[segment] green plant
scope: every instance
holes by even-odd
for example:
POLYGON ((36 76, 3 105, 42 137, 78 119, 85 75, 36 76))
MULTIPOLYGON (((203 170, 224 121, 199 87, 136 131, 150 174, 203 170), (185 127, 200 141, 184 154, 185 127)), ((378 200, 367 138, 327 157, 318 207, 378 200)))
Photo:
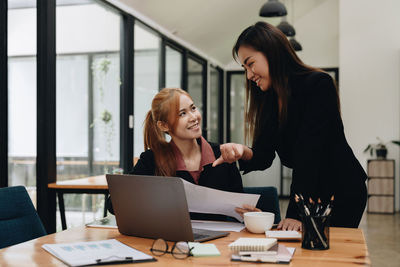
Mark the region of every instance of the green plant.
POLYGON ((387 144, 392 143, 400 146, 400 141, 398 140, 393 140, 389 142, 385 142, 381 139, 378 137, 376 137, 378 141, 378 143, 368 144, 366 148, 365 148, 363 152, 366 153, 370 152, 370 156, 373 156, 374 152, 378 158, 386 158, 387 150, 387 144))
POLYGON ((112 142, 115 135, 113 117, 112 113, 108 110, 105 104, 104 99, 104 87, 106 78, 111 64, 111 60, 106 57, 93 61, 92 68, 93 75, 97 81, 99 94, 100 98, 99 97, 100 102, 101 110, 94 120, 90 125, 91 129, 97 124, 102 130, 103 134, 105 143, 105 147, 106 157, 104 165, 104 173, 109 173, 107 165, 107 161, 113 156, 112 151, 112 142))

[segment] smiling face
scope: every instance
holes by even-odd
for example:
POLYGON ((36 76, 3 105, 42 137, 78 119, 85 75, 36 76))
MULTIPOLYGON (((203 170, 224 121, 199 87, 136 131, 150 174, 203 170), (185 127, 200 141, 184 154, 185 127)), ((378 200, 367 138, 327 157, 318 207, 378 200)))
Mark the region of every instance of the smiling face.
POLYGON ((242 45, 238 50, 238 58, 240 62, 246 71, 247 79, 254 81, 257 85, 262 91, 267 91, 271 85, 271 81, 269 73, 269 68, 268 61, 264 54, 259 51, 254 50, 252 47, 242 45))
POLYGON ((180 94, 179 103, 178 121, 174 130, 169 132, 172 139, 189 140, 197 139, 202 135, 201 124, 202 117, 196 106, 194 104, 192 99, 188 96, 184 94, 180 94))

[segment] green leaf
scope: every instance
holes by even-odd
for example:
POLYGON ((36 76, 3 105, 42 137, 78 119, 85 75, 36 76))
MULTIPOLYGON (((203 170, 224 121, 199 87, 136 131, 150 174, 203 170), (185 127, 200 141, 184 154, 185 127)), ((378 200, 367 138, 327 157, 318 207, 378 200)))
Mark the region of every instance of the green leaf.
POLYGON ((371 149, 371 145, 370 144, 364 149, 363 153, 367 153, 366 152, 371 149))
POLYGON ((391 141, 394 145, 395 144, 400 146, 400 141, 398 140, 393 140, 391 141))

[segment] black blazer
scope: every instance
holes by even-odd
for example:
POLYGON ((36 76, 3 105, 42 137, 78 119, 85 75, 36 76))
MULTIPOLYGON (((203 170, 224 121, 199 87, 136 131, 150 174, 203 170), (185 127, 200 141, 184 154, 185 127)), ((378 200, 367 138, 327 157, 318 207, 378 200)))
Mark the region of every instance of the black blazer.
MULTIPOLYGON (((253 170, 263 170, 271 166, 277 152, 283 165, 293 169, 291 189, 291 197, 286 217, 299 219, 298 211, 293 198, 294 193, 300 193, 307 197, 328 199, 334 194, 335 200, 345 202, 351 198, 356 198, 361 194, 366 194, 360 188, 365 185, 366 174, 353 153, 346 140, 336 96, 336 89, 332 79, 328 74, 320 72, 313 72, 305 75, 292 75, 289 79, 290 94, 288 103, 287 120, 281 127, 278 122, 278 109, 276 93, 271 89, 264 93, 260 93, 266 102, 266 106, 263 111, 263 120, 260 134, 255 140, 253 151, 253 158, 249 161, 240 161, 240 167, 246 173, 253 170)), ((359 205, 358 209, 365 209, 363 205, 359 205)))
MULTIPOLYGON (((212 164, 204 165, 204 169, 201 173, 198 181, 198 185, 204 186, 215 189, 233 192, 243 193, 243 188, 241 176, 235 162, 231 164, 224 163, 212 168, 212 164)), ((141 175, 155 175, 155 163, 153 151, 147 150, 141 154, 139 159, 133 169, 128 174, 141 175)), ((212 220, 227 220, 227 216, 222 215, 210 214, 190 213, 191 219, 212 220)), ((194 180, 188 171, 177 171, 176 176, 182 178, 188 182, 195 183, 194 180)), ((217 159, 221 154, 218 144, 210 143, 215 156, 217 159)), ((111 213, 113 213, 112 206, 109 198, 108 200, 108 208, 111 213)))

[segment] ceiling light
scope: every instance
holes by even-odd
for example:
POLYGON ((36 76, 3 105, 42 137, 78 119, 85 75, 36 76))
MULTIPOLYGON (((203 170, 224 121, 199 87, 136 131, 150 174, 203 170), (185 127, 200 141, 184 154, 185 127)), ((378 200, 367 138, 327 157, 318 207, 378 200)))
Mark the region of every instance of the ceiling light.
POLYGON ((292 36, 289 40, 289 41, 291 45, 295 51, 302 51, 302 47, 300 43, 293 37, 292 36))
POLYGON ((276 17, 283 16, 287 15, 287 11, 285 5, 280 2, 277 0, 268 0, 268 2, 264 4, 260 10, 259 15, 263 17, 276 17))
POLYGON ((277 25, 277 28, 282 31, 285 35, 290 37, 291 36, 295 36, 295 30, 293 26, 287 22, 286 17, 284 17, 281 22, 277 25))

